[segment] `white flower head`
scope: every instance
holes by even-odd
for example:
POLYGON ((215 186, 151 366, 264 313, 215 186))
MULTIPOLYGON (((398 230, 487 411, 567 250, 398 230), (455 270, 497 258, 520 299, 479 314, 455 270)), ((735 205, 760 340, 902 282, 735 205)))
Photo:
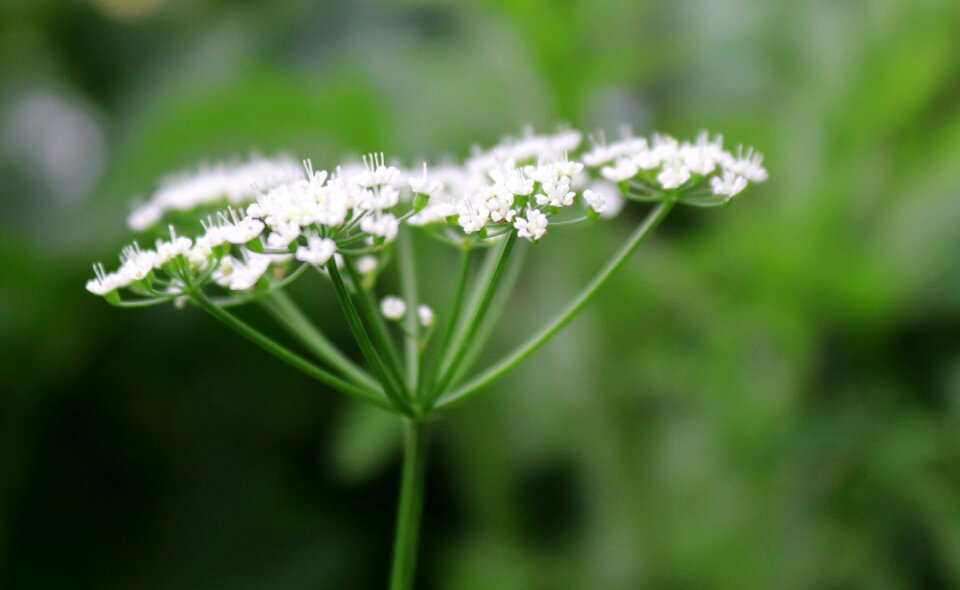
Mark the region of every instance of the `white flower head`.
POLYGON ((589 182, 583 193, 585 203, 599 213, 602 218, 611 218, 617 216, 622 209, 626 202, 616 185, 608 181, 602 180, 596 180, 589 182), (593 195, 588 197, 587 193, 588 191, 593 195), (594 208, 598 206, 602 207, 602 210, 594 208))
POLYGON ((570 190, 570 176, 552 176, 543 182, 542 187, 543 193, 536 196, 536 201, 538 205, 548 205, 554 207, 563 207, 573 205, 575 194, 576 193, 570 190))
POLYGON ((384 185, 363 190, 358 207, 363 210, 380 212, 392 208, 398 204, 399 200, 399 191, 391 185, 384 185))
POLYGON ((637 175, 638 171, 638 167, 631 159, 625 158, 621 158, 615 162, 613 166, 607 166, 601 169, 601 175, 605 178, 613 182, 621 182, 630 179, 637 175))
POLYGON ((170 241, 164 241, 160 240, 156 241, 157 265, 163 265, 178 256, 187 256, 191 250, 192 244, 192 240, 182 236, 177 236, 176 231, 172 225, 168 227, 171 237, 170 241))
POLYGON ((485 203, 481 199, 470 197, 466 197, 461 203, 458 209, 458 222, 465 233, 470 234, 477 232, 482 228, 490 217, 490 213, 485 203))
POLYGON ((704 176, 713 172, 721 159, 723 158, 722 137, 718 135, 714 141, 710 141, 708 132, 701 132, 698 136, 696 144, 683 144, 680 149, 680 154, 684 161, 685 166, 693 173, 704 176))
POLYGON ((130 282, 128 278, 123 277, 118 273, 107 273, 101 263, 99 263, 92 266, 96 275, 94 279, 90 279, 86 284, 86 289, 93 294, 100 296, 104 296, 120 288, 128 286, 130 282))
POLYGON ((402 319, 406 313, 406 304, 404 300, 395 296, 386 296, 381 301, 381 312, 386 319, 394 321, 402 319))
POLYGON ((297 162, 289 157, 268 158, 254 157, 246 162, 220 163, 200 167, 198 171, 170 176, 153 194, 148 201, 135 208, 130 214, 127 221, 130 228, 136 231, 143 231, 158 223, 168 211, 188 211, 204 205, 213 205, 225 201, 232 204, 241 204, 253 200, 259 190, 265 190, 281 184, 294 182, 302 177, 302 172, 297 162))
MULTIPOLYGON (((179 235, 171 226, 169 239, 158 240, 154 249, 143 249, 135 242, 123 250, 118 270, 108 273, 101 264, 95 267, 96 277, 87 282, 87 289, 116 303, 114 292, 125 288, 148 299, 143 304, 185 296, 188 289, 215 283, 235 292, 254 288, 271 266, 295 259, 318 267, 341 260, 337 245, 368 254, 395 239, 403 224, 423 227, 441 241, 466 246, 480 239, 503 239, 514 228, 518 237, 537 242, 547 233, 550 216, 575 203, 580 192, 588 219, 613 216, 629 198, 647 202, 662 199, 702 206, 718 205, 768 177, 761 154, 741 146, 733 153, 724 149, 722 137, 701 133, 693 141, 680 141, 668 135, 633 137, 629 131, 609 145, 604 137, 579 154, 580 133, 569 129, 541 136, 529 129, 486 150, 477 149, 465 162, 410 169, 387 165, 383 152, 332 168, 333 173, 314 169, 312 161, 254 158, 246 162, 205 166, 193 173, 170 179, 129 215, 129 224, 138 230, 154 226, 171 210, 186 211, 196 207, 225 207, 179 235)), ((394 297, 382 301, 383 315, 403 317, 403 301, 394 297)), ((360 274, 375 275, 379 259, 365 255, 356 261, 360 274)), ((417 319, 425 326, 435 321, 428 306, 416 306, 417 319)))
POLYGON ((711 177, 711 188, 713 193, 717 195, 723 195, 731 198, 739 193, 747 187, 748 181, 743 177, 737 174, 733 169, 725 168, 722 177, 717 176, 711 177))
POLYGON ((526 212, 526 217, 518 217, 514 223, 514 227, 518 230, 518 236, 522 238, 526 238, 531 241, 537 241, 545 235, 547 230, 548 220, 546 216, 540 211, 536 209, 528 209, 526 212))
POLYGON ((267 270, 271 262, 271 256, 248 251, 244 251, 242 261, 230 255, 223 256, 219 266, 213 275, 213 279, 222 286, 235 291, 244 291, 252 288, 267 270))
POLYGON ((285 250, 300 237, 302 229, 299 225, 293 222, 284 222, 274 226, 272 231, 267 237, 266 246, 272 249, 279 250, 285 250))
POLYGON ((355 264, 358 272, 362 275, 367 275, 373 273, 378 268, 378 262, 376 257, 370 255, 366 255, 357 259, 355 264))
POLYGON ((364 217, 360 224, 361 230, 373 236, 381 237, 388 242, 394 240, 399 228, 399 223, 396 217, 391 214, 374 214, 376 215, 364 217))
POLYGON ((662 170, 657 176, 658 181, 664 189, 669 190, 678 188, 691 178, 691 173, 679 156, 673 156, 664 165, 662 170))
POLYGON ((140 281, 147 277, 152 270, 158 266, 158 258, 156 252, 149 250, 141 250, 137 242, 133 242, 133 244, 124 248, 121 257, 122 265, 117 273, 130 282, 140 281))
POLYGON ((307 239, 307 245, 298 247, 294 257, 298 260, 319 267, 325 265, 332 256, 336 253, 337 249, 336 242, 329 238, 321 238, 316 235, 310 235, 307 239))
POLYGON ((363 157, 363 161, 364 169, 358 173, 353 177, 354 182, 362 187, 369 188, 376 186, 387 185, 392 184, 399 174, 399 170, 395 167, 385 165, 385 155, 382 153, 372 153, 363 157))
MULTIPOLYGON (((265 227, 264 223, 258 219, 248 216, 235 221, 233 225, 225 228, 225 240, 234 244, 244 244, 259 236, 265 227)), ((230 212, 236 219, 236 213, 231 208, 230 212)))
POLYGON ((486 200, 485 207, 489 213, 490 220, 499 223, 512 221, 516 213, 513 208, 514 202, 514 195, 506 190, 502 190, 493 194, 486 200))
POLYGON ((737 152, 737 156, 731 167, 735 173, 750 181, 757 182, 763 182, 767 180, 768 176, 767 171, 762 167, 763 158, 762 154, 755 152, 752 148, 748 148, 744 154, 744 146, 739 146, 737 152))
POLYGON ((421 326, 428 328, 434 324, 435 320, 435 315, 432 309, 428 305, 422 304, 418 306, 417 311, 418 316, 421 326))
POLYGON ((437 179, 429 179, 427 175, 427 164, 424 162, 422 175, 418 177, 411 175, 408 179, 408 184, 413 192, 426 195, 430 198, 443 190, 443 183, 437 179))
POLYGON ((606 199, 603 193, 590 189, 585 189, 582 194, 587 205, 593 210, 598 213, 603 213, 606 208, 606 199))

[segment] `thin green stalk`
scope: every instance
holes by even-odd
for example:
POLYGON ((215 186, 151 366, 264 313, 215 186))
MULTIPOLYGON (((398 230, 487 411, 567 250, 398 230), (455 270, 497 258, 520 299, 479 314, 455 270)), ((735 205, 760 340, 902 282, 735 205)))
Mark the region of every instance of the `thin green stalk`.
POLYGON ((377 378, 382 384, 385 392, 396 407, 406 413, 410 413, 411 409, 403 394, 403 383, 397 381, 387 369, 364 328, 363 323, 338 270, 335 263, 332 259, 326 266, 337 296, 346 317, 349 326, 364 356, 374 371, 377 378))
POLYGON ((411 590, 414 586, 416 563, 421 519, 423 510, 427 453, 427 423, 404 419, 404 447, 403 462, 397 518, 393 562, 390 584, 390 590, 411 590))
POLYGON ((483 323, 474 340, 474 344, 460 363, 451 382, 451 386, 455 386, 463 380, 476 363, 497 326, 523 267, 523 262, 528 250, 528 244, 522 242, 517 244, 499 288, 488 309, 483 323))
POLYGON ((400 231, 397 240, 399 269, 402 294, 407 306, 407 312, 404 318, 404 349, 407 383, 408 389, 414 397, 418 389, 420 354, 420 348, 418 336, 419 328, 417 307, 419 304, 414 250, 410 233, 406 231, 400 231))
MULTIPOLYGON (((445 354, 458 324, 470 269, 471 248, 462 248, 460 268, 452 305, 444 324, 444 329, 437 352, 437 357, 445 354)), ((433 386, 438 378, 441 367, 441 359, 437 358, 433 363, 429 370, 425 371, 425 377, 421 386, 422 392, 427 393, 432 391, 433 386)))
MULTIPOLYGON (((365 317, 371 328, 372 336, 383 353, 384 366, 395 380, 402 384, 404 383, 403 374, 401 367, 401 362, 394 342, 391 338, 389 331, 376 301, 372 295, 372 288, 368 290, 362 288, 362 278, 349 257, 343 257, 343 265, 356 288, 356 295, 360 311, 365 317)), ((401 386, 401 391, 405 390, 401 386)))
POLYGON ((472 316, 481 298, 486 287, 490 281, 505 243, 489 247, 477 275, 473 277, 473 285, 463 301, 460 316, 457 320, 456 329, 450 342, 440 351, 442 363, 441 368, 446 366, 456 350, 461 346, 468 326, 463 320, 472 316))
POLYGON ((317 366, 282 346, 209 300, 203 293, 196 291, 191 294, 191 300, 215 317, 271 354, 319 381, 339 391, 387 409, 394 410, 392 404, 376 391, 355 385, 317 366))
POLYGON ((652 232, 667 215, 673 206, 672 201, 661 201, 647 216, 617 253, 571 303, 541 329, 511 353, 463 385, 449 393, 442 396, 436 405, 437 409, 446 408, 461 402, 512 369, 540 347, 575 317, 596 293, 599 289, 624 263, 632 253, 652 232))
POLYGON ((488 307, 496 291, 514 246, 518 238, 516 232, 511 232, 499 256, 491 277, 474 309, 472 317, 463 337, 456 350, 452 359, 446 364, 441 372, 441 376, 432 393, 431 400, 443 393, 450 383, 462 360, 470 348, 478 330, 484 319, 488 307))
POLYGON ((379 383, 348 357, 325 336, 284 291, 275 291, 259 302, 265 310, 303 344, 309 350, 321 360, 325 361, 345 376, 360 384, 373 389, 379 389, 379 383))

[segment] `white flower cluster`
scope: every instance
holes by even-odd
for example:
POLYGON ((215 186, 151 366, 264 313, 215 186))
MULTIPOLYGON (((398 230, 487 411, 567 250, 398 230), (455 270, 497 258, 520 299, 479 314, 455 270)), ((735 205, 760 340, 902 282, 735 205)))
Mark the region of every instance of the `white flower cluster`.
POLYGON ((764 182, 767 178, 767 172, 762 166, 762 156, 751 149, 738 148, 735 154, 724 150, 721 136, 711 137, 703 131, 694 142, 680 142, 671 136, 656 134, 650 139, 633 137, 627 134, 621 140, 608 145, 602 142, 583 155, 583 161, 588 166, 599 170, 603 178, 618 183, 636 180, 641 188, 649 192, 684 190, 705 184, 711 193, 722 198, 717 202, 722 204, 745 189, 749 182, 764 182))
POLYGON ((253 157, 248 161, 236 163, 221 163, 202 167, 194 172, 169 176, 146 202, 134 208, 127 220, 129 227, 135 231, 143 231, 159 223, 168 211, 189 211, 201 206, 227 203, 235 206, 249 202, 262 190, 299 179, 302 173, 299 163, 294 159, 286 157, 269 158, 253 157))
MULTIPOLYGON (((767 179, 760 154, 739 147, 735 155, 723 149, 721 139, 702 134, 693 143, 657 134, 651 139, 628 137, 608 145, 602 142, 576 159, 582 134, 569 130, 550 135, 525 134, 484 151, 478 150, 461 165, 418 166, 407 170, 387 163, 382 153, 334 168, 334 173, 314 169, 309 161, 294 169, 291 161, 258 159, 239 165, 217 165, 166 184, 129 219, 133 228, 149 228, 167 212, 226 202, 232 206, 201 221, 195 236, 178 235, 171 225, 169 240, 158 240, 152 250, 134 244, 124 249, 118 271, 107 273, 101 264, 95 266, 96 277, 86 284, 89 291, 119 301, 118 288, 158 300, 175 298, 212 282, 232 292, 268 288, 284 280, 295 262, 320 267, 348 256, 363 277, 373 273, 380 264, 376 257, 396 236, 403 223, 419 227, 444 241, 462 245, 494 238, 515 231, 517 236, 534 242, 543 238, 555 216, 566 224, 617 212, 625 198, 644 201, 668 199, 699 206, 723 204, 751 183, 767 179)), ((399 313, 395 301, 383 310, 386 317, 399 313)))
MULTIPOLYGON (((482 237, 501 234, 516 229, 519 236, 536 242, 547 232, 548 218, 575 204, 578 189, 583 187, 587 180, 583 163, 567 157, 581 144, 582 133, 568 129, 553 135, 537 135, 528 130, 520 139, 509 139, 489 150, 477 151, 460 167, 444 167, 435 172, 437 190, 431 196, 430 204, 409 220, 411 224, 418 225, 454 221, 466 235, 478 234, 482 237)), ((599 198, 585 203, 594 214, 604 211, 605 201, 599 198)))
MULTIPOLYGON (((341 244, 357 255, 372 252, 395 237, 401 220, 389 212, 400 203, 400 191, 394 186, 401 174, 397 168, 386 165, 383 154, 365 157, 363 167, 338 168, 334 175, 314 170, 308 160, 295 177, 261 192, 245 211, 231 208, 199 221, 204 232, 193 239, 178 235, 171 225, 171 239, 157 241, 155 250, 142 249, 136 244, 125 249, 121 257, 121 268, 108 274, 100 264, 95 267, 96 277, 87 283, 88 290, 99 295, 106 295, 130 286, 137 294, 171 298, 182 295, 189 284, 201 285, 208 280, 233 291, 245 291, 255 287, 271 266, 276 265, 280 274, 291 259, 322 268, 337 253, 341 244)), ((363 255, 357 262, 367 273, 376 268, 376 260, 363 255)))

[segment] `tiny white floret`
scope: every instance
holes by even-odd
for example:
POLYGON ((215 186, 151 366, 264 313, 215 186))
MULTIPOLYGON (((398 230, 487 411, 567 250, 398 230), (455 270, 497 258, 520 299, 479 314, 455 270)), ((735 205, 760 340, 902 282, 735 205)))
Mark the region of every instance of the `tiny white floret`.
POLYGON ((300 261, 319 267, 325 265, 337 250, 336 244, 334 240, 327 238, 321 238, 315 235, 308 236, 307 246, 299 246, 295 254, 295 258, 300 261))
POLYGON ((381 312, 385 318, 395 321, 400 319, 406 314, 406 304, 404 300, 395 296, 386 296, 381 301, 381 312))
POLYGON ((432 309, 427 305, 423 304, 418 306, 417 311, 420 324, 424 327, 429 327, 433 325, 435 320, 435 315, 432 309))

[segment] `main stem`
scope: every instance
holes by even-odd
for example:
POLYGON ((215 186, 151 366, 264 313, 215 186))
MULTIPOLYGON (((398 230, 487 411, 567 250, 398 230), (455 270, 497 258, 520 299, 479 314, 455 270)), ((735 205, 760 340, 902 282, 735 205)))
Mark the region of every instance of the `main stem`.
POLYGON ((398 509, 393 562, 390 586, 390 590, 409 590, 413 588, 415 574, 420 525, 423 508, 427 452, 427 424, 406 418, 403 420, 404 434, 404 443, 403 466, 398 509))

